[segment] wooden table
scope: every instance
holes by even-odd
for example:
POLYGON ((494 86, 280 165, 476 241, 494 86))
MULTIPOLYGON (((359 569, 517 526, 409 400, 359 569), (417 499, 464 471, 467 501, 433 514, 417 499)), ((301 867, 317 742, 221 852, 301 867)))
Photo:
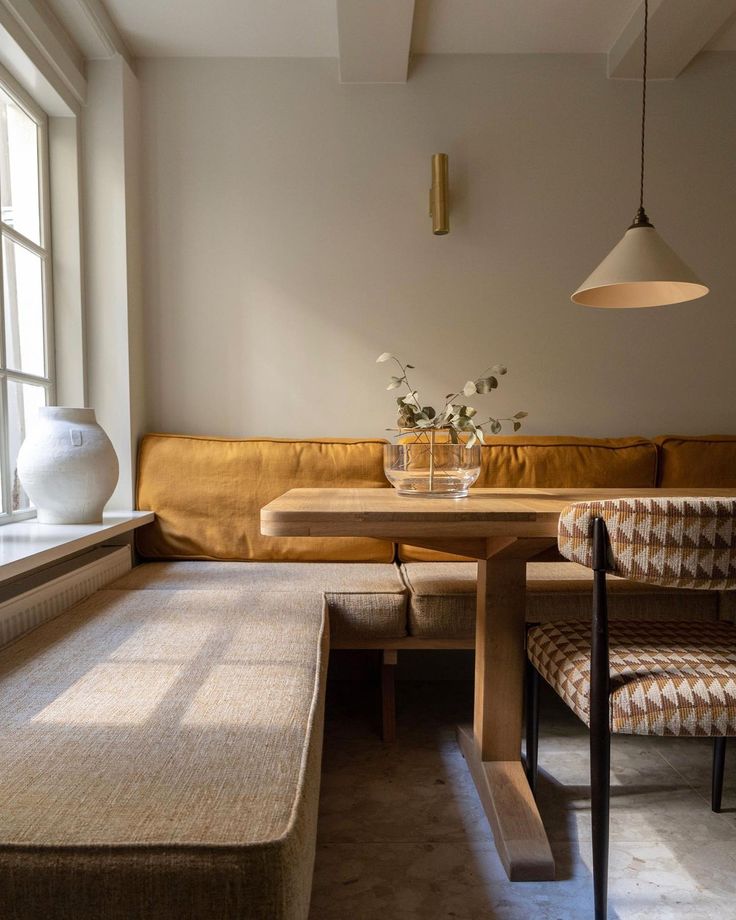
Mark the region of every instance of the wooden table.
POLYGON ((474 726, 458 728, 458 740, 492 828, 496 846, 509 878, 514 881, 553 880, 555 868, 548 840, 521 761, 526 594, 526 563, 531 560, 559 559, 555 551, 559 513, 569 502, 628 496, 736 495, 736 490, 659 490, 473 489, 465 500, 402 497, 392 489, 293 489, 261 509, 261 531, 267 536, 372 537, 454 553, 478 560, 474 726))

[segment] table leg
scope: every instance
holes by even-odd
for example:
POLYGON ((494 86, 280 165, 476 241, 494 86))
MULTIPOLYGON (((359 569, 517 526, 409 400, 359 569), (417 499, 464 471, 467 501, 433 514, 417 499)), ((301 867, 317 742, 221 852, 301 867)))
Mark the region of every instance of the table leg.
POLYGON ((521 738, 523 695, 526 565, 525 558, 504 557, 481 560, 478 565, 474 727, 458 729, 458 739, 494 834, 496 846, 509 878, 513 881, 553 880, 555 870, 554 861, 543 825, 521 763, 521 738))

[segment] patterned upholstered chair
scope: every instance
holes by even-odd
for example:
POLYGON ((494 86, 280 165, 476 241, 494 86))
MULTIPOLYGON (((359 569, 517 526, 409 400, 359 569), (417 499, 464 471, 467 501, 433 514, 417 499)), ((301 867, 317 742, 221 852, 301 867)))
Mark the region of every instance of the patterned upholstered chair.
POLYGON ((646 622, 612 621, 609 628, 606 597, 606 573, 670 588, 721 590, 736 589, 736 499, 634 498, 579 503, 568 506, 560 517, 558 540, 561 555, 594 570, 592 623, 568 622, 549 623, 530 628, 527 640, 527 768, 532 789, 536 786, 538 730, 538 680, 540 674, 590 729, 594 897, 596 920, 605 920, 607 909, 608 836, 610 788, 610 733, 714 738, 712 810, 720 811, 726 737, 736 735, 736 627, 724 622, 646 622))

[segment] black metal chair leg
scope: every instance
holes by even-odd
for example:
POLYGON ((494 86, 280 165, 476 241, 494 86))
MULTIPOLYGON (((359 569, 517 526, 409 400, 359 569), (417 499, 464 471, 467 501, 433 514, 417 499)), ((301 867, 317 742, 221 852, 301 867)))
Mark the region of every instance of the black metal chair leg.
POLYGON ((526 725, 526 774, 532 793, 536 797, 536 791, 538 768, 539 699, 539 673, 527 658, 526 665, 525 721, 526 725))
POLYGON ((606 579, 606 535, 605 524, 601 518, 595 518, 593 528, 593 553, 594 581, 591 647, 590 720, 590 753, 593 871, 595 920, 607 920, 610 788, 610 673, 608 639, 608 621, 606 579))
POLYGON ((726 737, 714 737, 713 750, 712 783, 712 811, 717 813, 721 811, 726 749, 726 737))
POLYGON ((606 920, 607 914, 610 790, 610 732, 598 730, 590 733, 591 769, 591 804, 594 896, 595 920, 606 920))

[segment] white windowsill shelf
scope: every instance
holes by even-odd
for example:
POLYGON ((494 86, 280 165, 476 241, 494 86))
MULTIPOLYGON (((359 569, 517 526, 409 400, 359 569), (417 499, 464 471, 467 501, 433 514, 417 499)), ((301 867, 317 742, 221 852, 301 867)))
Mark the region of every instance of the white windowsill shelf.
POLYGON ((67 557, 81 551, 101 544, 113 538, 130 532, 141 526, 153 522, 155 516, 152 512, 138 511, 104 513, 102 524, 55 525, 40 524, 34 519, 0 526, 0 583, 31 572, 40 567, 67 557))

